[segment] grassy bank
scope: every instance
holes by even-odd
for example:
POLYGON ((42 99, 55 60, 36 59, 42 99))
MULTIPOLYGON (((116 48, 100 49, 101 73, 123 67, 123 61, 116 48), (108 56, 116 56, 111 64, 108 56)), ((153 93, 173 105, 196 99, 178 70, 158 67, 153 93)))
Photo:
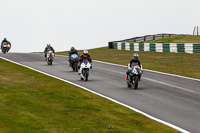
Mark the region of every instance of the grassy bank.
MULTIPOLYGON (((196 54, 176 53, 167 53, 151 52, 147 52, 137 51, 140 57, 139 58, 143 65, 143 68, 148 69, 164 72, 174 74, 191 77, 194 78, 199 78, 200 80, 200 54, 196 54)), ((133 51, 119 50, 113 49, 109 49, 106 47, 101 48, 93 49, 89 50, 89 54, 91 55, 92 59, 108 62, 125 65, 127 65, 130 60, 135 52, 133 51)), ((59 52, 61 53, 56 53, 62 55, 66 55, 69 53, 65 52, 59 52)), ((83 51, 78 51, 81 52, 83 51)))
POLYGON ((200 36, 185 35, 181 35, 183 36, 176 36, 164 38, 156 40, 150 41, 147 42, 152 43, 200 43, 200 36))
POLYGON ((17 133, 33 133, 37 132, 46 133, 63 133, 68 132, 72 133, 83 132, 133 132, 142 133, 146 132, 163 133, 177 132, 177 131, 164 125, 154 121, 142 115, 103 98, 66 83, 31 70, 8 62, 0 59, 0 133, 8 133, 12 132, 17 133))

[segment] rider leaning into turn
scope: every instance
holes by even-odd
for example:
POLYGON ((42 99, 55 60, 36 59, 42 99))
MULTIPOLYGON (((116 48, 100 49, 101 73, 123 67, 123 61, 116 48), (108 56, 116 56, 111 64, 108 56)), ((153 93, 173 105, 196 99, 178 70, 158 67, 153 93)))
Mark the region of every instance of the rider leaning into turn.
POLYGON ((83 60, 88 60, 91 64, 91 68, 89 69, 92 69, 92 60, 90 56, 91 55, 89 55, 87 50, 84 50, 82 55, 80 57, 80 61, 78 66, 80 69, 80 64, 81 64, 83 60))
MULTIPOLYGON (((133 63, 137 65, 142 69, 142 67, 141 63, 138 58, 139 58, 139 56, 136 52, 134 55, 133 53, 133 57, 130 61, 128 65, 128 70, 126 74, 126 78, 124 79, 128 80, 128 76, 129 74, 132 70, 132 65, 133 63)), ((141 80, 141 76, 140 75, 139 80, 141 80)))
POLYGON ((45 60, 47 56, 47 52, 49 51, 53 51, 54 55, 55 54, 55 50, 53 49, 54 48, 49 45, 51 44, 47 44, 47 46, 44 51, 45 55, 45 60))
POLYGON ((71 50, 69 52, 69 66, 71 66, 71 57, 70 59, 71 55, 75 54, 79 56, 79 54, 77 50, 73 47, 71 47, 71 50))

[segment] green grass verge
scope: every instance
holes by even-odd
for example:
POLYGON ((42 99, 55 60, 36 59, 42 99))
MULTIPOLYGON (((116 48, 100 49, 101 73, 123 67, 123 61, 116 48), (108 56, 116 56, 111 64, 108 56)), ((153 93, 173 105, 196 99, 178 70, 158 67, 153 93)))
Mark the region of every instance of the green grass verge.
POLYGON ((68 132, 72 133, 83 132, 129 132, 142 133, 146 132, 163 133, 177 132, 177 131, 164 125, 154 121, 142 115, 117 104, 69 84, 45 75, 36 72, 18 65, 0 59, 0 133, 8 133, 12 132, 17 133, 34 133, 38 132, 45 133, 63 133, 68 132))
MULTIPOLYGON (((153 70, 169 73, 174 74, 190 77, 195 78, 199 78, 200 80, 200 54, 196 54, 178 53, 169 53, 165 52, 161 53, 157 52, 152 52, 136 51, 138 52, 130 51, 113 49, 109 49, 106 47, 101 48, 93 49, 89 50, 89 54, 90 54, 92 59, 108 62, 125 65, 129 65, 128 64, 134 53, 138 53, 140 57, 139 58, 142 63, 143 67, 143 68, 153 70)), ((64 55, 68 55, 68 53, 66 52, 61 52, 59 53, 55 53, 57 54, 64 55)), ((83 51, 78 51, 81 52, 83 51)))
POLYGON ((200 43, 200 36, 185 35, 181 35, 183 36, 176 36, 164 38, 156 40, 146 42, 149 43, 200 43))

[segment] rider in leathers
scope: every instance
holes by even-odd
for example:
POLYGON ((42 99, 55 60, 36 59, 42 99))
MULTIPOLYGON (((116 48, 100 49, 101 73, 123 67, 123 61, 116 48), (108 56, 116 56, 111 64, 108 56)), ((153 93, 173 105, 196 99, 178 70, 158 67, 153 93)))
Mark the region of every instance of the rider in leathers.
MULTIPOLYGON (((132 70, 132 65, 133 63, 138 65, 141 69, 142 71, 142 67, 141 63, 138 58, 139 58, 139 56, 136 52, 134 55, 133 53, 133 59, 131 59, 128 65, 128 70, 126 74, 126 78, 124 79, 128 80, 128 76, 129 74, 132 70)), ((139 79, 141 82, 141 76, 140 74, 139 79)))
MULTIPOLYGON (((81 54, 80 58, 78 66, 79 70, 80 68, 80 64, 81 64, 83 60, 88 60, 91 64, 90 70, 91 68, 92 70, 92 60, 90 56, 91 55, 89 55, 87 50, 84 50, 82 56, 81 54)), ((80 72, 79 73, 80 75, 80 72)))
POLYGON ((5 37, 1 44, 1 49, 2 47, 4 42, 7 42, 5 43, 10 44, 10 48, 6 51, 8 52, 9 51, 11 47, 11 43, 8 41, 7 40, 5 37))
POLYGON ((71 50, 69 52, 69 64, 70 68, 72 64, 71 61, 71 55, 75 54, 79 56, 79 54, 77 50, 73 47, 71 47, 71 50))
POLYGON ((45 59, 46 61, 47 53, 48 51, 52 50, 54 54, 55 57, 55 50, 53 49, 54 48, 49 45, 51 44, 47 44, 47 46, 44 51, 45 55, 45 59))

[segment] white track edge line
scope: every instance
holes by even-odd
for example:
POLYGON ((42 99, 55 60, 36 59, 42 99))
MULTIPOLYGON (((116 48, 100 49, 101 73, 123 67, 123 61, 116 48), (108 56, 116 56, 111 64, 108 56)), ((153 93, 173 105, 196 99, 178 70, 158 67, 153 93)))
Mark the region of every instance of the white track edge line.
MULTIPOLYGON (((155 73, 157 73, 170 76, 178 77, 192 80, 199 81, 200 81, 200 79, 192 78, 184 76, 178 75, 167 73, 156 71, 147 69, 143 69, 143 70, 155 73)), ((118 64, 110 63, 96 60, 93 60, 93 61, 104 64, 112 65, 122 67, 126 67, 128 66, 118 64)))
POLYGON ((87 88, 72 82, 61 78, 47 73, 41 71, 31 67, 27 66, 11 60, 5 58, 0 56, 0 58, 15 64, 22 66, 35 71, 48 76, 52 77, 65 82, 78 87, 83 89, 87 91, 97 95, 104 98, 116 103, 130 109, 143 115, 151 119, 161 123, 168 126, 173 128, 184 133, 190 133, 190 132, 186 130, 174 125, 159 119, 152 116, 137 109, 123 103, 108 97, 96 92, 91 90, 87 88))
MULTIPOLYGON (((192 78, 184 76, 173 74, 162 72, 157 71, 148 69, 143 69, 143 70, 155 73, 166 75, 171 76, 178 77, 182 78, 187 79, 198 81, 200 81, 200 79, 192 78)), ((105 62, 104 61, 92 60, 92 61, 104 64, 116 66, 122 67, 126 67, 128 66, 113 63, 105 62)), ((69 56, 61 55, 55 55, 58 56, 63 56, 67 57, 69 56)))
MULTIPOLYGON (((149 78, 143 76, 142 79, 149 80, 149 81, 164 85, 176 88, 182 90, 196 94, 200 94, 200 92, 198 92, 185 88, 170 84, 160 81, 149 78)), ((97 68, 99 69, 111 72, 116 73, 118 73, 124 75, 125 73, 120 72, 112 70, 107 69, 97 68)))

